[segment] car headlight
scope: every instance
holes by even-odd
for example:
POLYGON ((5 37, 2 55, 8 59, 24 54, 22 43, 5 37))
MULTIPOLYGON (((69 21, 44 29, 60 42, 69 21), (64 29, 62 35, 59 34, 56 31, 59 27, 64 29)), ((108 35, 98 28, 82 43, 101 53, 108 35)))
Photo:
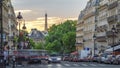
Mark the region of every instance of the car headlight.
POLYGON ((57 60, 61 60, 61 58, 57 58, 57 60))
POLYGON ((49 60, 52 60, 50 57, 49 60))

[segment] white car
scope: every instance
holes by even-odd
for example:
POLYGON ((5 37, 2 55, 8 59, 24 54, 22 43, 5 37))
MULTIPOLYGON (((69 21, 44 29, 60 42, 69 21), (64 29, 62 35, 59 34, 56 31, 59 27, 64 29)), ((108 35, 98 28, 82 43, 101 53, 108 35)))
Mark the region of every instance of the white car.
POLYGON ((56 54, 53 54, 49 56, 49 63, 60 63, 62 59, 60 58, 62 57, 56 54))

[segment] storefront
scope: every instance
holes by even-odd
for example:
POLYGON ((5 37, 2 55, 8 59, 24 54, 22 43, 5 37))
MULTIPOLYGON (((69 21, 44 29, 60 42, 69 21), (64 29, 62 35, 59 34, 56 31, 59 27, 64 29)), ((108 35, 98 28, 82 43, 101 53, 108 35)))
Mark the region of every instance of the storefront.
POLYGON ((116 55, 120 54, 120 44, 118 45, 105 50, 105 52, 109 52, 113 53, 113 49, 114 51, 115 56, 116 55))

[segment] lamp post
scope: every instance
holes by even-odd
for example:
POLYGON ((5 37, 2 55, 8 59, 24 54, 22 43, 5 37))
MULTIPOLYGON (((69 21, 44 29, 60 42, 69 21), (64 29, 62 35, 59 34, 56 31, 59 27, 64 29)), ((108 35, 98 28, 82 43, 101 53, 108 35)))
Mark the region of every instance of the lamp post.
POLYGON ((94 57, 95 55, 95 51, 96 47, 95 42, 96 36, 95 33, 93 37, 94 41, 94 57))
POLYGON ((115 34, 114 34, 116 31, 116 29, 114 25, 113 24, 112 30, 111 28, 113 35, 113 55, 115 55, 114 52, 114 41, 115 37, 114 39, 115 34))
POLYGON ((3 1, 5 0, 0 0, 0 68, 5 68, 4 60, 3 47, 3 1))
POLYGON ((21 22, 22 24, 23 18, 21 14, 21 12, 19 12, 17 16, 17 21, 19 25, 19 34, 18 32, 19 36, 18 35, 19 39, 18 37, 19 42, 19 47, 20 45, 20 30, 21 24, 20 26, 21 22))
MULTIPOLYGON (((26 36, 25 32, 26 28, 25 24, 25 20, 24 19, 24 24, 22 28, 24 32, 24 36, 26 36)), ((25 45, 25 37, 24 39, 24 47, 25 45)))
POLYGON ((85 41, 83 38, 83 51, 85 47, 85 45, 84 47, 85 41))

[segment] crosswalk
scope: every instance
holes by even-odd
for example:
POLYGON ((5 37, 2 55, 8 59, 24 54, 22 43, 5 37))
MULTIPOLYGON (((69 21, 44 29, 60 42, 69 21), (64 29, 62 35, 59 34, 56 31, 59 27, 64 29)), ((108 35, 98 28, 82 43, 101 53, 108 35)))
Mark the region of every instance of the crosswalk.
MULTIPOLYGON (((85 67, 95 67, 93 68, 102 67, 120 67, 120 65, 115 65, 107 64, 93 63, 83 63, 85 62, 81 63, 83 62, 78 63, 66 62, 60 62, 62 63, 58 63, 44 64, 30 64, 23 66, 25 65, 21 66, 17 66, 14 68, 36 68, 34 67, 39 68, 66 68, 70 67, 74 68, 85 67)), ((11 68, 13 66, 9 67, 5 67, 7 68, 11 68)))
MULTIPOLYGON (((78 64, 73 63, 75 64, 63 63, 65 64, 62 63, 60 64, 48 64, 44 65, 40 64, 39 66, 44 66, 51 67, 55 66, 53 67, 102 67, 107 66, 111 66, 113 65, 100 64, 93 64, 95 63, 91 64, 93 63, 88 64, 84 63, 78 64)), ((34 65, 31 65, 31 67, 34 67, 34 65)))
POLYGON ((101 64, 88 64, 83 63, 79 64, 61 64, 61 66, 74 67, 88 67, 88 66, 92 67, 92 66, 96 67, 101 66, 107 66, 109 65, 101 64))

